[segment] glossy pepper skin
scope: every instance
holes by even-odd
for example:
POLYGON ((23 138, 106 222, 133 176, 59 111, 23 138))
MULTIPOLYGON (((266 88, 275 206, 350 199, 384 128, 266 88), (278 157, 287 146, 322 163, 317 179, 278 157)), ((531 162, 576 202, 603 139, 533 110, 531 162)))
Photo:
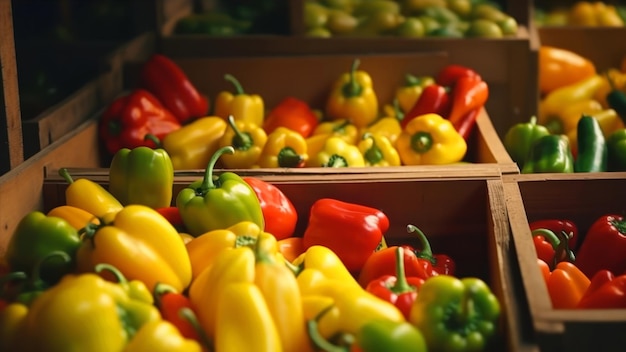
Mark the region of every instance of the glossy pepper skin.
POLYGON ((235 89, 234 93, 229 91, 221 91, 218 95, 215 100, 214 114, 225 119, 232 115, 236 121, 240 121, 260 127, 264 126, 263 125, 265 114, 265 107, 263 98, 256 94, 247 94, 240 83, 233 75, 227 74, 224 77, 226 81, 232 83, 235 89))
MULTIPOLYGON (((151 58, 142 66, 140 74, 140 82, 141 86, 150 91, 176 118, 179 122, 184 123, 191 121, 193 119, 206 115, 209 109, 209 102, 208 98, 201 94, 180 67, 172 60, 168 57, 161 54, 153 54, 151 58)), ((160 139, 163 136, 156 134, 160 139)))
POLYGON ((383 276, 396 275, 396 260, 398 247, 402 249, 405 273, 406 277, 414 277, 425 280, 438 274, 433 270, 431 262, 424 260, 420 260, 412 249, 406 246, 392 246, 390 247, 378 250, 373 254, 368 257, 357 277, 360 286, 365 288, 373 281, 383 276))
POLYGON ((189 298, 185 294, 178 291, 169 285, 158 283, 154 287, 152 294, 154 298, 154 304, 159 310, 163 319, 172 324, 184 338, 193 340, 202 345, 208 346, 208 342, 206 338, 198 327, 197 319, 194 311, 195 309, 189 298))
POLYGON ((166 135, 161 141, 160 147, 166 150, 171 159, 174 170, 204 169, 208 163, 212 155, 216 152, 219 147, 219 141, 225 133, 227 128, 227 123, 223 118, 216 116, 204 116, 197 119, 166 135))
POLYGON ((394 98, 397 99, 400 110, 404 113, 408 113, 418 100, 422 93, 424 88, 435 83, 434 78, 429 76, 424 76, 418 77, 408 73, 404 76, 404 80, 402 85, 396 89, 394 98))
POLYGON ((337 253, 348 270, 352 272, 360 271, 368 257, 373 254, 381 242, 383 236, 389 227, 389 220, 386 214, 375 208, 363 205, 330 198, 321 198, 313 203, 310 209, 309 220, 303 236, 304 245, 306 249, 316 245, 326 246, 337 253))
POLYGON ((458 133, 450 121, 436 114, 427 114, 416 117, 407 124, 396 143, 396 147, 400 156, 403 165, 428 165, 447 164, 461 161, 465 156, 467 149, 467 144, 463 137, 458 133))
POLYGON ((578 139, 577 146, 577 156, 574 162, 574 172, 602 172, 607 171, 608 157, 608 150, 603 132, 597 120, 593 116, 583 115, 578 122, 577 131, 578 139))
POLYGON ((433 113, 442 116, 447 116, 450 110, 451 102, 448 88, 442 85, 436 84, 432 84, 423 88, 422 93, 411 109, 406 113, 401 121, 401 126, 403 129, 415 118, 422 115, 433 113))
POLYGON ((352 64, 350 71, 341 75, 334 83, 329 97, 328 97, 325 108, 327 117, 332 120, 343 119, 347 119, 357 127, 364 127, 368 125, 376 119, 378 114, 378 98, 374 90, 372 79, 368 73, 358 69, 361 60, 355 59, 352 64))
POLYGON ((574 172, 574 159, 569 145, 569 141, 566 136, 562 135, 550 135, 541 137, 534 142, 531 148, 521 171, 523 173, 570 173, 574 172))
POLYGON ((452 258, 445 254, 434 254, 431 246, 426 235, 417 227, 411 224, 410 223, 407 227, 407 233, 414 233, 417 235, 419 250, 416 249, 410 246, 405 246, 415 253, 417 258, 422 261, 429 261, 432 265, 432 270, 439 275, 454 275, 456 268, 456 264, 452 258))
POLYGON ((381 135, 369 133, 365 133, 362 140, 358 145, 365 162, 365 166, 381 167, 390 166, 400 166, 401 164, 400 157, 397 151, 387 137, 381 135))
POLYGON ((608 171, 626 171, 626 129, 618 129, 609 135, 607 140, 608 166, 608 171))
POLYGON ((538 264, 543 274, 548 290, 552 304, 554 309, 575 309, 590 284, 590 280, 575 264, 565 261, 559 262, 552 271, 548 264, 538 258, 538 264))
POLYGON ((622 273, 626 272, 626 263, 623 258, 626 252, 626 221, 623 216, 616 214, 606 214, 597 218, 588 230, 581 244, 577 253, 576 266, 588 277, 593 277, 598 270, 607 269, 614 273, 622 273))
POLYGON ((563 232, 566 234, 569 239, 568 244, 569 248, 573 249, 577 249, 579 242, 579 233, 578 228, 576 224, 573 220, 567 219, 560 219, 541 219, 533 221, 529 223, 530 230, 533 231, 537 229, 546 229, 551 231, 557 234, 563 232))
POLYGON ((383 117, 379 118, 370 125, 360 130, 360 140, 367 133, 375 134, 386 137, 391 143, 391 145, 395 147, 395 143, 402 130, 400 122, 404 116, 404 114, 398 110, 397 104, 394 101, 394 106, 390 106, 385 109, 383 117))
POLYGON ((279 102, 265 117, 264 121, 262 126, 268 135, 272 133, 277 127, 285 127, 298 133, 305 138, 310 136, 319 123, 318 117, 308 104, 302 100, 289 95, 279 102))
POLYGON ((356 144, 358 140, 358 134, 359 128, 355 125, 348 119, 338 119, 331 121, 325 121, 320 123, 314 130, 312 134, 309 138, 310 139, 320 135, 331 136, 335 136, 340 137, 350 144, 356 144))
POLYGON ((554 90, 583 80, 596 74, 596 69, 594 64, 588 59, 572 51, 547 45, 542 45, 539 49, 539 85, 540 93, 544 95, 554 90))
POLYGON ((109 154, 113 155, 121 148, 134 148, 140 146, 154 147, 153 142, 144 138, 148 134, 156 135, 159 139, 180 128, 181 124, 176 118, 156 97, 146 90, 142 89, 136 89, 130 93, 116 99, 109 105, 100 118, 98 129, 100 138, 104 143, 109 154))
POLYGON ((265 231, 271 233, 278 240, 284 239, 293 236, 298 219, 298 215, 294 205, 288 197, 284 194, 280 188, 273 184, 256 177, 247 176, 242 178, 253 189, 259 200, 265 222, 265 231))
POLYGON ((588 309, 626 309, 626 274, 614 275, 611 271, 603 269, 597 272, 592 278, 589 286, 578 303, 577 308, 588 309))
POLYGON ((230 155, 223 155, 221 162, 228 168, 251 168, 258 166, 258 162, 268 138, 266 133, 261 126, 244 120, 238 121, 234 119, 233 115, 229 115, 227 119, 229 126, 219 141, 219 147, 222 148, 232 146, 235 152, 230 155))
POLYGON ((227 228, 241 221, 247 220, 256 223, 261 229, 265 228, 263 214, 259 201, 253 189, 237 174, 230 172, 224 172, 217 178, 213 179, 213 171, 215 164, 221 155, 228 152, 232 154, 235 150, 231 147, 222 147, 214 154, 205 171, 204 178, 193 183, 179 192, 176 198, 176 205, 179 209, 184 223, 190 234, 196 237, 211 230, 227 228))
POLYGON ((549 135, 550 133, 546 127, 538 124, 535 116, 532 116, 528 122, 517 123, 509 129, 505 135, 503 142, 506 149, 513 161, 517 163, 520 170, 523 169, 526 160, 534 142, 541 137, 549 135))
POLYGON ((66 205, 61 205, 53 208, 45 214, 48 216, 52 216, 61 218, 65 220, 73 227, 78 231, 90 223, 99 224, 99 220, 92 214, 83 209, 72 206, 66 205))
POLYGON ((457 130, 465 123, 469 113, 474 110, 481 109, 487 102, 489 95, 489 90, 488 85, 477 73, 475 76, 471 75, 462 76, 455 81, 452 87, 451 94, 451 108, 447 117, 457 130))
POLYGON ((575 262, 575 257, 574 253, 569 246, 570 234, 560 231, 558 236, 549 229, 540 228, 532 230, 533 242, 537 253, 537 257, 545 262, 553 269, 559 262, 564 261, 575 262))
POLYGON ((50 284, 56 283, 64 275, 74 271, 76 263, 74 258, 80 244, 78 231, 62 218, 49 216, 39 211, 31 211, 21 219, 9 241, 7 247, 5 257, 11 271, 23 271, 29 273, 33 272, 38 263, 55 251, 60 251, 68 255, 71 260, 67 262, 58 258, 48 259, 43 266, 38 268, 41 278, 50 284))
POLYGON ((447 275, 441 275, 430 278, 424 282, 412 307, 410 321, 414 325, 423 333, 429 351, 439 351, 469 351, 482 350, 486 348, 498 330, 498 321, 501 310, 499 300, 491 291, 488 285, 478 278, 468 277, 460 279, 447 275))
POLYGON ((304 167, 308 158, 306 139, 299 133, 286 127, 278 127, 271 132, 268 136, 258 160, 258 166, 262 168, 293 168, 304 167))
POLYGON ((142 146, 132 149, 124 148, 119 150, 114 156, 109 169, 109 192, 124 205, 133 204, 140 204, 155 208, 165 207, 170 205, 172 201, 172 192, 174 177, 174 170, 169 154, 163 149, 155 149, 142 146))
POLYGON ((316 154, 311 156, 306 165, 312 167, 365 167, 365 161, 363 156, 357 145, 350 144, 340 137, 330 136, 325 139, 322 149, 316 154))

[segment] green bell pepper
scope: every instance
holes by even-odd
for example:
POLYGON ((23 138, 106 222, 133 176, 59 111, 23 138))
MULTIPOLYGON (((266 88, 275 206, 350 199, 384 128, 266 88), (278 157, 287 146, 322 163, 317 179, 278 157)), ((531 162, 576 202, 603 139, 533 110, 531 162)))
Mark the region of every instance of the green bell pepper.
POLYGON ((75 267, 75 254, 81 243, 78 232, 69 222, 59 217, 49 216, 39 211, 32 211, 21 219, 9 241, 6 252, 6 258, 10 271, 20 271, 31 273, 41 261, 55 251, 60 251, 65 253, 72 259, 68 262, 58 256, 47 259, 39 268, 41 278, 49 284, 55 284, 64 275, 73 271, 75 267))
POLYGON ((603 132, 597 119, 588 115, 583 115, 578 122, 577 127, 577 145, 578 153, 574 165, 574 172, 602 172, 607 171, 608 159, 608 150, 603 132))
POLYGON ((60 257, 64 262, 69 263, 72 259, 64 252, 58 251, 51 252, 35 265, 30 276, 23 272, 11 272, 8 276, 20 281, 18 292, 14 300, 15 301, 29 306, 34 300, 46 290, 52 286, 52 285, 42 279, 41 276, 40 270, 44 265, 46 261, 51 260, 48 258, 60 257))
POLYGON ((538 139, 551 133, 548 130, 545 126, 538 125, 536 116, 532 116, 529 122, 521 123, 516 124, 509 129, 505 135, 504 140, 504 145, 512 160, 517 163, 520 171, 524 166, 525 161, 533 144, 538 139))
POLYGON ((468 277, 460 279, 449 275, 438 275, 430 278, 424 282, 411 309, 410 322, 421 331, 426 341, 429 351, 474 351, 485 350, 493 340, 498 328, 498 321, 501 309, 499 301, 485 282, 478 278, 468 277))
POLYGON ((141 146, 132 149, 122 148, 115 154, 110 164, 109 177, 109 192, 124 205, 135 204, 145 205, 155 209, 170 206, 172 201, 172 190, 174 178, 174 171, 171 159, 167 152, 163 149, 153 149, 145 146, 141 146))
POLYGON ((622 128, 615 131, 609 135, 607 140, 608 158, 608 171, 626 171, 626 129, 622 128))
POLYGON ((224 153, 234 154, 233 146, 226 146, 217 150, 210 160, 203 179, 195 182, 180 191, 176 198, 176 203, 185 226, 192 236, 197 237, 208 231, 219 229, 225 229, 242 221, 251 221, 257 224, 261 229, 265 228, 264 218, 259 200, 253 188, 238 175, 232 172, 224 172, 218 177, 214 179, 213 170, 218 158, 224 153))
POLYGON ((569 140, 565 135, 554 134, 541 137, 533 143, 528 156, 521 171, 523 173, 570 173, 574 172, 574 158, 570 147, 569 140))

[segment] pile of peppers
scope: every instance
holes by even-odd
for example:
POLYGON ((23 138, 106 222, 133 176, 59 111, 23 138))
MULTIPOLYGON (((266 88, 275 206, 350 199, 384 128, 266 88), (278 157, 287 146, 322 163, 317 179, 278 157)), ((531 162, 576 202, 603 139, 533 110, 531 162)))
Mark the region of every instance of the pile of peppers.
POLYGON ((174 61, 161 54, 156 54, 142 65, 138 87, 111 103, 100 118, 99 135, 110 157, 123 148, 132 149, 139 146, 165 150, 170 156, 175 170, 203 169, 213 154, 221 147, 232 146, 235 153, 220 158, 220 167, 231 169, 325 167, 376 167, 412 165, 450 164, 465 161, 469 141, 475 129, 477 119, 489 96, 487 83, 472 68, 450 64, 434 76, 417 77, 407 73, 390 102, 380 102, 372 78, 367 71, 359 68, 361 60, 355 59, 350 67, 332 82, 324 106, 314 107, 294 96, 287 96, 274 106, 266 106, 262 96, 245 90, 245 86, 238 78, 226 73, 224 78, 232 88, 221 91, 211 100, 196 89, 194 84, 174 61))
POLYGON ((626 73, 617 68, 611 68, 603 72, 598 72, 592 61, 571 51, 551 46, 541 46, 539 50, 539 80, 541 99, 537 116, 533 116, 526 122, 517 123, 509 128, 503 139, 505 148, 522 173, 556 173, 624 171, 626 167, 626 73))
POLYGON ((113 351, 370 351, 482 350, 497 341, 500 302, 484 281, 473 277, 456 278, 454 258, 434 251, 425 233, 412 224, 407 225, 407 233, 416 238, 415 247, 407 245, 387 246, 385 239, 390 227, 390 218, 379 208, 332 198, 321 198, 311 205, 303 234, 295 232, 299 217, 293 203, 277 186, 257 178, 226 171, 214 174, 219 159, 234 152, 234 146, 220 147, 209 160, 203 177, 172 195, 173 166, 166 152, 140 146, 130 149, 120 149, 113 158, 108 189, 87 178, 74 178, 66 168, 58 171, 67 180, 65 203, 46 212, 34 211, 22 218, 9 242, 0 283, 0 350, 40 351, 93 350, 104 348, 113 351))
POLYGON ((538 258, 538 264, 549 292, 550 298, 554 309, 626 309, 626 264, 623 259, 626 254, 626 218, 617 214, 603 214, 597 218, 585 232, 581 233, 575 221, 568 219, 542 219, 533 221, 529 224, 538 258))

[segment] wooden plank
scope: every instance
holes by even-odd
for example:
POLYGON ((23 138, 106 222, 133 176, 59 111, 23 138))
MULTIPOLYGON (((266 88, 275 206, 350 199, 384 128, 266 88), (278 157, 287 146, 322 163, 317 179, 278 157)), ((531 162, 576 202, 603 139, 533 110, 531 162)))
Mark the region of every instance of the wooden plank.
POLYGON ((0 141, 3 147, 2 163, 0 166, 0 174, 3 174, 9 170, 15 168, 24 161, 20 110, 15 49, 13 26, 11 0, 0 0, 0 80, 2 83, 2 97, 0 101, 2 105, 2 111, 0 115, 2 119, 2 137, 0 141), (4 145, 8 146, 8 154, 4 155, 4 145))

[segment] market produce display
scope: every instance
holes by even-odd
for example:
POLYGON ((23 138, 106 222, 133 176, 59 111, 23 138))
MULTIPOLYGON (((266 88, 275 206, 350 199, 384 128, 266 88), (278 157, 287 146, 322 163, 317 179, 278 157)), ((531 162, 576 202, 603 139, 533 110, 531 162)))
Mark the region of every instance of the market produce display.
POLYGON ((372 351, 472 351, 487 350, 498 338, 502 303, 484 280, 474 276, 457 276, 455 259, 443 253, 434 254, 426 234, 413 224, 407 224, 406 231, 418 239, 416 247, 407 244, 388 247, 385 240, 392 218, 381 209, 339 199, 321 197, 311 205, 304 231, 299 234, 294 227, 300 215, 279 187, 255 177, 242 177, 228 170, 214 176, 212 171, 218 159, 235 150, 229 146, 217 150, 206 167, 206 177, 170 195, 168 205, 153 201, 150 192, 167 197, 165 187, 172 187, 169 177, 174 173, 163 151, 140 146, 131 150, 121 149, 115 154, 116 168, 108 169, 124 199, 119 200, 101 185, 86 178, 73 178, 65 168, 58 171, 67 181, 66 203, 45 213, 34 211, 24 217, 10 241, 0 284, 0 346, 1 350, 50 351, 105 349, 109 351, 248 351, 324 351, 349 350, 372 351), (162 175, 145 173, 124 174, 146 164, 150 154, 162 175), (145 187, 132 187, 155 177, 158 182, 145 187), (285 240, 301 241, 299 245, 280 245, 285 240), (59 333, 58 324, 71 328, 59 333))
POLYGON ((247 91, 238 78, 225 72, 224 78, 233 88, 217 92, 216 97, 207 97, 197 90, 179 66, 166 56, 156 54, 141 66, 139 86, 112 102, 99 119, 99 135, 111 157, 121 149, 131 149, 141 146, 165 151, 170 157, 174 170, 205 169, 210 158, 219 148, 232 147, 233 153, 226 153, 217 159, 215 167, 233 169, 323 167, 377 167, 411 165, 444 165, 466 161, 468 143, 475 129, 477 118, 489 98, 489 86, 473 68, 455 64, 447 65, 434 75, 417 77, 407 72, 402 83, 396 88, 392 101, 380 101, 372 78, 368 72, 359 68, 360 62, 358 58, 332 81, 323 106, 314 106, 294 96, 286 96, 274 106, 267 106, 262 95, 247 91))
POLYGON ((626 170, 621 138, 626 132, 626 73, 619 68, 610 68, 604 72, 598 72, 593 62, 569 50, 544 45, 539 48, 539 84, 541 96, 539 107, 538 116, 532 116, 529 121, 511 126, 504 136, 503 143, 510 156, 519 165, 521 173, 559 173, 621 171, 626 170))
POLYGON ((548 6, 552 4, 542 3, 535 7, 534 16, 536 26, 574 26, 597 27, 623 27, 626 19, 626 6, 604 1, 575 1, 570 4, 564 5, 548 6))

